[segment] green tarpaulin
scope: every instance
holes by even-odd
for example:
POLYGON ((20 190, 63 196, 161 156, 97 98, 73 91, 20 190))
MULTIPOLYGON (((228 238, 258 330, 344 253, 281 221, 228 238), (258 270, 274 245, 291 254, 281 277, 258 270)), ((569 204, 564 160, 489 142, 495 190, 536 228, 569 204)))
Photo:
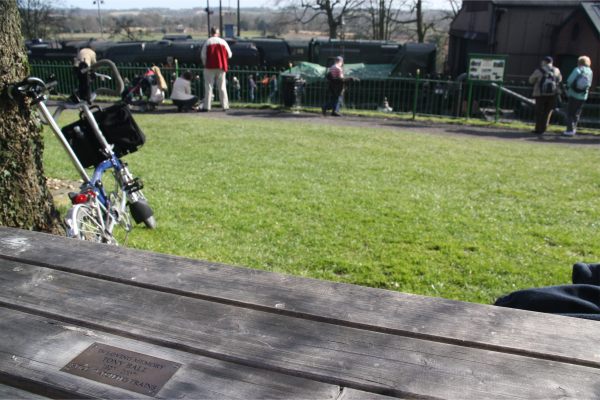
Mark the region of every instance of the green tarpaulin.
MULTIPOLYGON (((346 77, 351 77, 358 78, 362 80, 371 79, 385 79, 389 77, 394 67, 392 64, 366 64, 360 63, 358 64, 345 64, 343 68, 346 77)), ((294 75, 298 75, 308 83, 325 79, 326 72, 327 68, 317 64, 305 62, 301 62, 284 73, 294 75)))

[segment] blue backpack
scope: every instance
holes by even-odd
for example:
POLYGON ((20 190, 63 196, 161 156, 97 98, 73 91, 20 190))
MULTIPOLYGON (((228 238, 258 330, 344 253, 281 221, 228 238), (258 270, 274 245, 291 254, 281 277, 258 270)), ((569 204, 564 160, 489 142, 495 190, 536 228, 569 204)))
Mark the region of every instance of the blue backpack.
POLYGON ((591 86, 591 81, 589 75, 584 73, 583 71, 579 70, 579 74, 578 75, 573 81, 570 86, 570 87, 574 92, 579 93, 584 93, 588 91, 591 86))

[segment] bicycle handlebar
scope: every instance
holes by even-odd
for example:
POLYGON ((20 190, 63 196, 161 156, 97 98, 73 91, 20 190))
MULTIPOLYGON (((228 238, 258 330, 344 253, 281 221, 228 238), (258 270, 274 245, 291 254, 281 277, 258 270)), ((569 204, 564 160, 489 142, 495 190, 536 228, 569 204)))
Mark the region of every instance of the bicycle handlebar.
MULTIPOLYGON (((125 85, 117 67, 111 60, 106 59, 102 59, 93 64, 90 68, 91 70, 95 71, 102 68, 108 68, 110 69, 115 80, 116 89, 115 90, 108 88, 101 87, 96 89, 96 93, 101 94, 105 94, 109 95, 120 96, 124 90, 125 85)), ((100 74, 96 72, 96 75, 100 75, 105 77, 109 76, 107 75, 100 74)))
POLYGON ((108 79, 106 80, 112 80, 111 76, 105 74, 97 73, 99 72, 94 72, 94 75, 102 80, 108 79))
POLYGON ((29 97, 37 100, 38 99, 43 96, 44 92, 48 90, 47 84, 42 80, 36 77, 29 77, 24 80, 18 83, 11 85, 8 92, 10 97, 14 98, 18 96, 29 97))
MULTIPOLYGON (((45 92, 58 85, 58 81, 54 80, 46 83, 38 77, 29 77, 18 83, 12 85, 9 89, 9 96, 12 98, 19 97, 29 97, 37 101, 41 101, 45 92)), ((104 79, 115 80, 116 89, 112 89, 104 87, 97 88, 95 93, 120 96, 124 90, 125 86, 122 78, 117 67, 111 60, 103 59, 93 64, 90 69, 94 71, 97 76, 99 76, 104 79), (113 76, 102 74, 95 71, 101 68, 109 68, 113 76)))
MULTIPOLYGON (((8 92, 9 96, 14 99, 19 98, 28 97, 32 99, 34 104, 46 100, 44 93, 58 85, 52 74, 50 82, 45 82, 41 79, 36 77, 29 77, 18 83, 11 85, 8 92)), ((102 79, 114 80, 116 85, 116 90, 104 87, 97 88, 95 93, 120 96, 124 90, 124 83, 117 67, 111 60, 103 59, 93 64, 90 68, 94 74, 102 79), (102 74, 95 71, 102 68, 109 68, 113 76, 102 74)), ((53 115, 56 120, 64 109, 71 108, 78 108, 80 104, 67 102, 64 102, 58 106, 53 115)), ((50 122, 41 117, 42 123, 47 124, 50 122)))

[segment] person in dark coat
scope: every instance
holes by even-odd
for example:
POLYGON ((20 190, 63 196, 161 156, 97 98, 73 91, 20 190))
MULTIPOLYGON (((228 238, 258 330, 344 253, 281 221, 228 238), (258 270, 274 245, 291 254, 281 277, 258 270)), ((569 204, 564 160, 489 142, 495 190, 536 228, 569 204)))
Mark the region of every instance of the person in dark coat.
POLYGON ((529 83, 533 85, 533 96, 535 100, 535 128, 534 133, 539 134, 543 134, 547 129, 551 116, 553 110, 555 109, 562 79, 562 76, 559 69, 553 66, 553 58, 548 56, 542 59, 540 67, 535 70, 529 78, 529 83))

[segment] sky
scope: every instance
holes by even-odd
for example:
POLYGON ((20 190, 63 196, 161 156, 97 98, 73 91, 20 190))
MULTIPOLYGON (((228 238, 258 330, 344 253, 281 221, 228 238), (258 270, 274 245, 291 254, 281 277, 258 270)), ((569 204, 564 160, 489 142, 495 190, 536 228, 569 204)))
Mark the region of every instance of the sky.
MULTIPOLYGON (((101 9, 126 9, 163 7, 175 9, 185 9, 199 7, 206 7, 206 0, 102 0, 101 9)), ((73 7, 95 9, 97 5, 94 0, 61 0, 60 2, 67 7, 73 7)), ((240 7, 273 7, 274 1, 272 0, 240 0, 240 7)), ((424 0, 428 8, 448 8, 448 0, 424 0)), ((224 7, 237 7, 237 0, 221 0, 224 7)), ((211 8, 218 4, 218 0, 208 0, 211 4, 211 8)))

